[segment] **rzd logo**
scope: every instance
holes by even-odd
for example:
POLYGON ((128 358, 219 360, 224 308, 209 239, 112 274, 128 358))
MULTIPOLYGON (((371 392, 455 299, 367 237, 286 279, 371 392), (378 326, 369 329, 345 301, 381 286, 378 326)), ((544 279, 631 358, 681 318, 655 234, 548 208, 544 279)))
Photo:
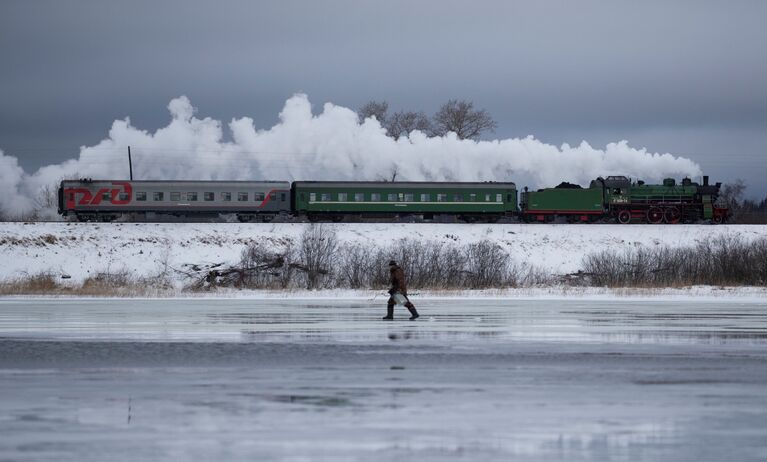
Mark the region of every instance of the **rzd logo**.
POLYGON ((129 204, 132 196, 132 188, 130 182, 112 182, 113 188, 101 188, 95 194, 88 189, 84 188, 67 188, 63 191, 66 198, 66 209, 74 209, 76 205, 100 205, 105 194, 110 193, 110 203, 114 205, 125 205, 129 204), (127 199, 120 199, 120 193, 126 193, 127 199))

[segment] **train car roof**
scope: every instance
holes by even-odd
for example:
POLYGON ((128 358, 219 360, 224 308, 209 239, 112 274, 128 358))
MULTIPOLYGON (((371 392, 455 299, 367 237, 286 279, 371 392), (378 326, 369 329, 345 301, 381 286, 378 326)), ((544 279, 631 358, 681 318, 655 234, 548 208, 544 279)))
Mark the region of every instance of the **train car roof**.
POLYGON ((345 187, 440 187, 468 188, 487 187, 509 187, 516 188, 515 183, 511 182, 416 182, 404 182, 372 181, 294 181, 295 186, 322 186, 345 187))
POLYGON ((239 184, 290 184, 290 181, 270 180, 147 180, 105 179, 68 179, 61 182, 85 183, 83 184, 103 182, 118 182, 141 183, 172 183, 195 184, 228 184, 232 183, 239 184))

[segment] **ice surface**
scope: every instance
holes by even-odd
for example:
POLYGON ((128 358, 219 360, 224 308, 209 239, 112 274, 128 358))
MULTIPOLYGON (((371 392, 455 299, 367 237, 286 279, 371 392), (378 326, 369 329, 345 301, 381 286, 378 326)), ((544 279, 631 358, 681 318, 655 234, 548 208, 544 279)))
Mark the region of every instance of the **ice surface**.
POLYGON ((575 461, 580 460, 761 461, 767 453, 767 305, 762 302, 601 300, 415 300, 423 318, 415 323, 406 320, 407 312, 398 306, 393 323, 380 321, 385 307, 368 301, 210 300, 0 300, 0 460, 475 460, 575 461))

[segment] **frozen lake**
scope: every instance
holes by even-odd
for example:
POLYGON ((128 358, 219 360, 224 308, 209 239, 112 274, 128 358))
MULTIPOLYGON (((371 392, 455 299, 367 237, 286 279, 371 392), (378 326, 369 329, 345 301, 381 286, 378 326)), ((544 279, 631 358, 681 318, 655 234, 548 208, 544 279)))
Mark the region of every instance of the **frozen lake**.
POLYGON ((0 300, 0 460, 371 460, 659 461, 746 461, 767 459, 767 303, 718 301, 456 300, 416 302, 423 318, 409 323, 404 309, 397 307, 395 322, 381 322, 385 301, 271 300, 194 300, 0 300))

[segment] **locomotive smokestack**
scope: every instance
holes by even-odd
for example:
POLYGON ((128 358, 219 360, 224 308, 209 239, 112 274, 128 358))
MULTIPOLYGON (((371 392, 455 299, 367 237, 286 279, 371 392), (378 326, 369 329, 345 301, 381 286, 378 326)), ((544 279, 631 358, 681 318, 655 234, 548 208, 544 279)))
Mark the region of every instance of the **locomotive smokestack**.
POLYGON ((708 175, 704 175, 703 178, 703 186, 708 186, 709 184, 709 177, 708 175))

